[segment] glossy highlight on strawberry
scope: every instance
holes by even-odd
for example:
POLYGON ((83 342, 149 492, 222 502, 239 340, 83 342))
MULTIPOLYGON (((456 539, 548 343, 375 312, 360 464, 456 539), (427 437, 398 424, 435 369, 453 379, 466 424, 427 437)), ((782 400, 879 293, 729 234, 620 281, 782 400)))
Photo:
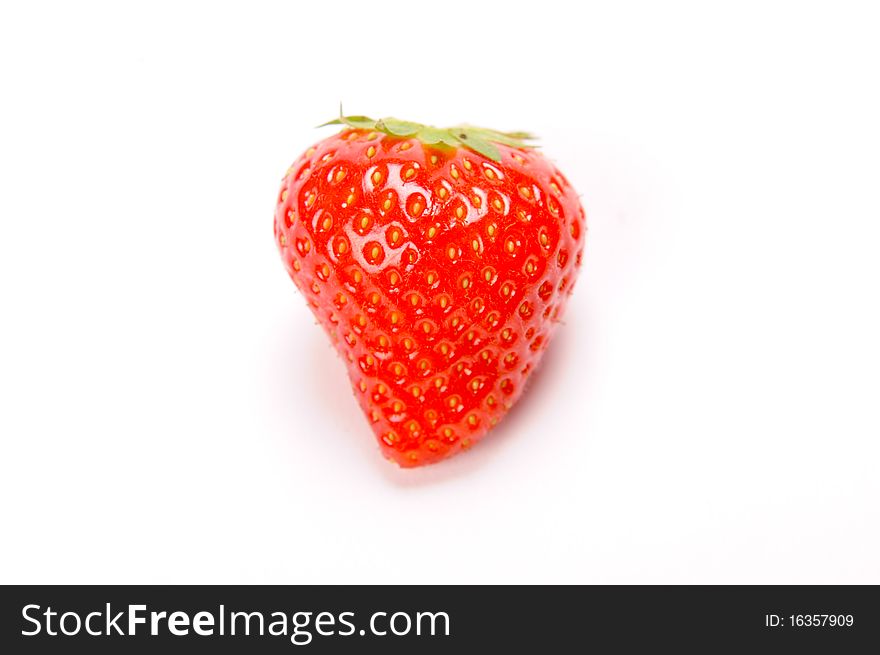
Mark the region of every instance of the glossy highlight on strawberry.
POLYGON ((516 403, 560 320, 581 264, 586 223, 584 211, 571 184, 543 155, 523 142, 528 136, 465 126, 443 130, 403 121, 341 117, 342 131, 309 148, 289 169, 282 182, 275 213, 274 234, 285 267, 346 363, 354 391, 386 457, 405 467, 435 462, 472 447, 516 403))

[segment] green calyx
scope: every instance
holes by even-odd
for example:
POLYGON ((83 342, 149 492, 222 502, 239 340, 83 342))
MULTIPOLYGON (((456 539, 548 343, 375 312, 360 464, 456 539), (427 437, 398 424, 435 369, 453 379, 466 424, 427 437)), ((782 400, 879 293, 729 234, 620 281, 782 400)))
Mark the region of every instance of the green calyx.
POLYGON ((343 125, 356 129, 372 130, 399 137, 416 137, 425 145, 445 146, 455 148, 464 147, 499 163, 501 156, 496 144, 500 143, 517 148, 535 147, 524 142, 536 138, 527 132, 501 132, 489 129, 467 125, 462 125, 445 128, 440 128, 392 118, 386 118, 375 120, 365 116, 343 116, 340 107, 340 117, 318 126, 335 125, 343 125))

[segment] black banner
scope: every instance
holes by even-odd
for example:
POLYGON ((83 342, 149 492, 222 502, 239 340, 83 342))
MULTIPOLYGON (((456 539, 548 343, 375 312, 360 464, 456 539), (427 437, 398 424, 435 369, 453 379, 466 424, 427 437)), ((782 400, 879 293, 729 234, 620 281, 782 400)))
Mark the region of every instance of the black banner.
POLYGON ((655 650, 714 652, 730 646, 787 651, 863 652, 880 644, 880 598, 875 587, 740 587, 582 587, 512 586, 507 587, 227 586, 174 587, 162 586, 25 586, 2 588, 2 653, 86 652, 91 653, 150 652, 344 653, 348 652, 429 653, 472 652, 479 648, 511 649, 515 652, 584 652, 595 649, 629 652, 653 643, 655 650))

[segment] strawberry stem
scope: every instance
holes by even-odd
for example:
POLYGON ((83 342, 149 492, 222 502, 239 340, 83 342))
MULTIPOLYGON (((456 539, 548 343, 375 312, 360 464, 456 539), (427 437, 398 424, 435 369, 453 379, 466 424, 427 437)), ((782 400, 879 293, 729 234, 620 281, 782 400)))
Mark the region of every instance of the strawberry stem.
POLYGON ((462 125, 445 128, 436 127, 389 117, 376 120, 365 116, 344 116, 340 105, 340 116, 319 126, 342 125, 355 129, 372 130, 399 137, 415 137, 426 145, 444 145, 455 148, 464 147, 497 162, 502 158, 496 144, 502 144, 521 149, 535 147, 524 142, 536 138, 527 132, 504 132, 468 125, 462 125))

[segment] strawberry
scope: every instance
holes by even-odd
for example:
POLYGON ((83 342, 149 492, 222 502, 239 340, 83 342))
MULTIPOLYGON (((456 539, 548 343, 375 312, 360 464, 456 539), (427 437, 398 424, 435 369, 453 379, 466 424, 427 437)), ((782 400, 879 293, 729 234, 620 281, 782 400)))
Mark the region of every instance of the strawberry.
POLYGON ((405 468, 435 462, 471 447, 516 403, 561 317, 581 263, 585 223, 585 213, 571 184, 545 157, 523 143, 528 134, 499 132, 469 126, 441 129, 393 119, 374 120, 364 117, 341 117, 328 124, 342 124, 342 131, 309 148, 289 169, 282 183, 274 218, 274 234, 284 265, 346 362, 355 393, 387 457, 405 468))

